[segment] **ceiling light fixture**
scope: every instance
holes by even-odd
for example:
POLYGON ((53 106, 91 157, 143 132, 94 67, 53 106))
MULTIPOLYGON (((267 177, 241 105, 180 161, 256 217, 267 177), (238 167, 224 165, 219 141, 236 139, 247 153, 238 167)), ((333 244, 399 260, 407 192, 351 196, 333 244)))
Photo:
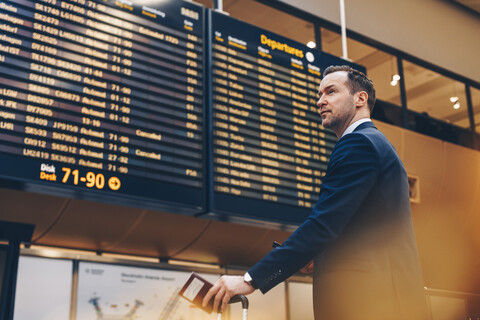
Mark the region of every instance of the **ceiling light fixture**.
POLYGON ((390 83, 391 86, 396 86, 401 77, 397 74, 393 74, 392 77, 392 79, 390 83))
POLYGON ((453 108, 455 109, 459 109, 461 106, 459 101, 459 97, 455 96, 451 96, 453 97, 450 97, 450 102, 453 103, 453 108))

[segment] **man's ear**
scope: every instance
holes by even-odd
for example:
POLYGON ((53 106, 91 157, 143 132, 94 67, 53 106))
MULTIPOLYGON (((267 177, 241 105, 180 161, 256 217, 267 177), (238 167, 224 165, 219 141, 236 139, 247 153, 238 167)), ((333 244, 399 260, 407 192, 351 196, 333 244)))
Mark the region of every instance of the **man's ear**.
POLYGON ((368 94, 364 91, 360 91, 355 94, 355 106, 358 108, 362 107, 368 104, 368 94))

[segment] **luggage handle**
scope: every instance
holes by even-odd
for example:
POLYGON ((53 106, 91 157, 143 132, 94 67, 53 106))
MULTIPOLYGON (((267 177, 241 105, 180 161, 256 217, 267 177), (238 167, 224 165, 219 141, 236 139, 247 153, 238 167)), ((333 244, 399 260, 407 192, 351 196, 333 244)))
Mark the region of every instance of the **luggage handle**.
POLYGON ((230 300, 229 304, 234 303, 241 302, 242 304, 242 309, 248 309, 249 305, 249 303, 248 298, 244 295, 236 295, 230 300))
MULTIPOLYGON (((249 303, 248 298, 244 295, 237 295, 230 299, 229 304, 241 302, 242 304, 243 315, 242 320, 247 320, 249 303)), ((222 313, 218 313, 218 320, 221 320, 222 318, 222 313)))

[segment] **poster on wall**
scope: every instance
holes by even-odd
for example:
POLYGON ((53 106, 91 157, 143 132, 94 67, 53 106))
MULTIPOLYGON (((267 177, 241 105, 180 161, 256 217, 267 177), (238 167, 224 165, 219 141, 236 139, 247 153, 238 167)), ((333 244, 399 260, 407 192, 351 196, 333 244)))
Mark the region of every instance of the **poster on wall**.
POLYGON ((46 320, 69 319, 70 307, 72 276, 72 261, 55 259, 21 256, 19 260, 14 315, 14 320, 46 320))
MULTIPOLYGON (((190 272, 172 271, 84 262, 80 262, 79 271, 76 320, 149 320, 153 319, 170 320, 187 320, 192 319, 203 320, 216 319, 216 313, 208 314, 179 296, 178 292, 190 275, 190 272)), ((213 282, 218 279, 218 275, 201 274, 206 280, 213 282)))

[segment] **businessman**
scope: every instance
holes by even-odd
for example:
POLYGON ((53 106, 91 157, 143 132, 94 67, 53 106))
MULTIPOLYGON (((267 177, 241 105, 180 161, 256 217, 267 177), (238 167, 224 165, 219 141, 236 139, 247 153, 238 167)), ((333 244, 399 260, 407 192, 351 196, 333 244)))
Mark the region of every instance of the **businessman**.
POLYGON ((318 93, 318 105, 324 127, 333 131, 339 139, 332 153, 321 187, 319 199, 310 216, 281 246, 272 250, 243 276, 222 276, 209 291, 204 300, 205 305, 213 296, 215 311, 221 302, 223 310, 232 296, 239 294, 251 294, 256 288, 264 293, 313 261, 313 291, 315 319, 320 320, 422 320, 426 319, 426 313, 422 274, 419 261, 411 217, 407 173, 394 148, 369 119, 375 102, 375 90, 371 81, 362 73, 347 66, 332 66, 325 69, 318 93))

